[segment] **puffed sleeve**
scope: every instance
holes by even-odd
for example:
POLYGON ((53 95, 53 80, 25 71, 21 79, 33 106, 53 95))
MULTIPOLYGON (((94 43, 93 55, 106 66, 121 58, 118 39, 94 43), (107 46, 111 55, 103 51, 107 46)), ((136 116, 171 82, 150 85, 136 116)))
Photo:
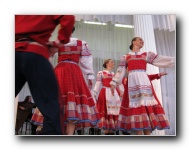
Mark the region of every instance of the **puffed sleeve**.
POLYGON ((58 36, 57 40, 54 41, 54 45, 57 47, 61 47, 63 43, 64 44, 65 44, 69 42, 71 34, 72 34, 72 29, 73 31, 75 21, 75 17, 72 15, 54 15, 54 20, 57 21, 57 25, 59 22, 60 27, 59 25, 58 36))
POLYGON ((147 63, 151 64, 158 67, 169 68, 174 66, 175 64, 175 57, 166 56, 158 55, 153 52, 148 52, 147 55, 147 63))
POLYGON ((120 60, 119 66, 114 77, 113 76, 111 83, 110 81, 110 85, 112 85, 116 86, 116 84, 121 83, 124 76, 126 72, 126 55, 123 55, 120 60))
POLYGON ((97 94, 99 91, 102 84, 102 71, 99 71, 97 74, 96 82, 94 88, 94 90, 93 90, 96 96, 97 96, 97 94))
POLYGON ((117 87, 120 93, 124 93, 124 85, 122 83, 117 86, 117 87))
POLYGON ((87 75, 87 79, 95 79, 94 75, 93 66, 93 58, 91 54, 91 51, 90 51, 88 46, 86 42, 84 41, 82 41, 82 47, 81 56, 79 62, 80 60, 80 65, 82 70, 85 75, 87 75))

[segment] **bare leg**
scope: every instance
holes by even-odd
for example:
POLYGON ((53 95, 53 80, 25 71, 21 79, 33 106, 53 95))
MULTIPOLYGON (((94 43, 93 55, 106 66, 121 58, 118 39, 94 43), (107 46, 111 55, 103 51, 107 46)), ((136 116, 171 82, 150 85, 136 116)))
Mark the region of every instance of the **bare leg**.
POLYGON ((95 128, 95 135, 101 135, 101 129, 95 128))
POLYGON ((36 134, 39 135, 43 132, 42 131, 43 126, 39 125, 36 129, 36 134))
POLYGON ((119 130, 116 130, 115 134, 118 135, 119 135, 119 130))
POLYGON ((143 130, 144 134, 146 135, 150 135, 151 131, 150 133, 150 130, 146 129, 147 130, 143 130))
POLYGON ((110 130, 109 133, 111 135, 115 135, 115 133, 114 132, 110 130))
POLYGON ((136 135, 143 135, 143 131, 141 130, 136 130, 136 135))
POLYGON ((41 131, 43 127, 44 126, 39 125, 36 130, 37 131, 41 131))
POLYGON ((109 130, 104 130, 105 135, 109 133, 109 130))
POLYGON ((69 135, 73 135, 75 128, 75 124, 73 124, 73 121, 69 121, 71 122, 67 123, 66 128, 66 134, 69 135))

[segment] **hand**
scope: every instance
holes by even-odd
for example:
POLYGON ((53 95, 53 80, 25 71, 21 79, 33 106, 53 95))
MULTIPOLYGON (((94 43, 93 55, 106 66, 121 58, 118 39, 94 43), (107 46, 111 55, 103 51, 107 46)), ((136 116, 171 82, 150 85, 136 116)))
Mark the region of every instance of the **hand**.
POLYGON ((58 48, 54 47, 49 47, 48 52, 49 52, 49 56, 52 57, 54 56, 57 51, 58 53, 58 48))
POLYGON ((93 85, 92 80, 88 79, 88 86, 91 91, 92 89, 92 83, 93 85))
POLYGON ((21 110, 25 110, 25 108, 21 106, 19 107, 21 110))
POLYGON ((64 44, 66 44, 70 41, 66 42, 64 40, 64 43, 62 43, 58 40, 60 39, 56 39, 55 41, 52 41, 53 46, 59 48, 64 46, 64 44))
POLYGON ((120 97, 122 98, 123 97, 123 93, 120 93, 120 97))
POLYGON ((45 44, 49 47, 54 47, 54 45, 53 41, 49 41, 45 44))
POLYGON ((58 53, 59 48, 58 50, 58 47, 55 46, 53 42, 54 41, 48 41, 50 42, 46 43, 48 47, 49 56, 52 57, 54 56, 57 51, 58 53))
POLYGON ((94 99, 97 101, 97 92, 93 90, 91 90, 91 93, 94 99))
POLYGON ((94 92, 93 91, 93 95, 96 101, 97 101, 97 94, 94 92))
POLYGON ((124 84, 125 86, 127 82, 127 78, 124 78, 124 84))
POLYGON ((111 85, 111 91, 113 96, 114 96, 114 92, 115 86, 113 85, 111 85))
POLYGON ((168 74, 165 72, 161 72, 160 75, 160 77, 168 74))

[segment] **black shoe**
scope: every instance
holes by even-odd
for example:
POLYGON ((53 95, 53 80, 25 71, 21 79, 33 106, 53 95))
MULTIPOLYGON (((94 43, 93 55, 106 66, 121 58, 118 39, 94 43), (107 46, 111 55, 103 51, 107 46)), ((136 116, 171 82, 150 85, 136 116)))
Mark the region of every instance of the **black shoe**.
POLYGON ((101 129, 97 129, 96 131, 96 135, 101 135, 101 129))
POLYGON ((109 133, 109 135, 115 135, 115 133, 111 132, 113 133, 109 133))
POLYGON ((122 131, 122 134, 125 135, 132 135, 130 133, 122 131))
POLYGON ((78 135, 82 135, 82 130, 77 130, 77 133, 78 135))
POLYGON ((90 128, 89 131, 89 135, 94 135, 95 131, 94 132, 95 129, 94 128, 90 128))
POLYGON ((120 130, 116 131, 116 135, 119 135, 119 131, 120 130))

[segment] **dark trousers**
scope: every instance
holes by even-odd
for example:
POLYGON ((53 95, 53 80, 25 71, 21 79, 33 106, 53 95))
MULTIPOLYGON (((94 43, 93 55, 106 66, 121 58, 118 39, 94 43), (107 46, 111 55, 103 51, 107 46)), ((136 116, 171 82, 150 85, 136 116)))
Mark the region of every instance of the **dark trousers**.
POLYGON ((60 121, 60 111, 58 99, 58 86, 56 78, 54 72, 54 70, 51 64, 47 59, 40 55, 34 53, 26 52, 15 52, 15 98, 17 95, 21 90, 23 86, 26 82, 28 82, 29 88, 33 98, 36 105, 44 116, 43 129, 42 134, 53 135, 58 135, 62 134, 61 130, 60 121))

